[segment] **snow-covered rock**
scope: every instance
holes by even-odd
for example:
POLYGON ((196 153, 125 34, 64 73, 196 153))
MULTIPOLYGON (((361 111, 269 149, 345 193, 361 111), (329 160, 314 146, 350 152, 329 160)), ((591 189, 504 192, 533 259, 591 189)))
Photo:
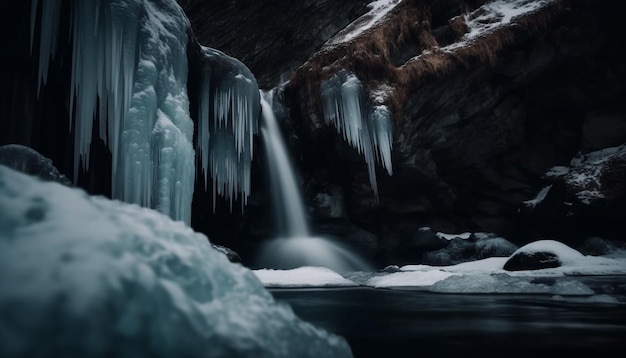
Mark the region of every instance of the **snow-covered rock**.
POLYGON ((0 165, 0 343, 0 357, 51 356, 114 357, 351 357, 350 348, 344 340, 298 319, 288 306, 277 303, 251 271, 238 264, 231 264, 225 256, 213 249, 205 236, 155 211, 99 197, 91 197, 82 191, 35 179, 0 165))
POLYGON ((575 264, 577 260, 584 257, 581 253, 562 243, 552 240, 539 240, 526 245, 514 252, 504 266, 504 269, 510 271, 533 270, 559 267, 565 264, 575 264))
POLYGON ((23 173, 35 176, 47 181, 55 181, 65 185, 71 185, 71 183, 53 164, 51 159, 45 157, 33 149, 22 145, 14 144, 0 146, 0 163, 23 173))

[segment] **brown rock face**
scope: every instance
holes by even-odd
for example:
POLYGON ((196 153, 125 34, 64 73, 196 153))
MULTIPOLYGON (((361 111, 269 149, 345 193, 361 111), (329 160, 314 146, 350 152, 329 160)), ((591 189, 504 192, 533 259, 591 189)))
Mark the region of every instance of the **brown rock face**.
POLYGON ((626 98, 626 65, 620 60, 619 49, 624 48, 615 1, 603 3, 580 1, 555 1, 552 5, 514 21, 514 25, 501 28, 453 53, 445 53, 437 48, 459 41, 466 30, 457 16, 482 4, 454 0, 442 3, 426 1, 405 1, 391 13, 389 20, 363 37, 348 44, 322 49, 295 73, 287 90, 300 152, 304 158, 301 167, 311 197, 330 184, 342 187, 346 207, 350 221, 378 235, 383 247, 392 250, 405 236, 407 227, 431 226, 437 230, 453 232, 470 231, 492 231, 520 242, 542 235, 549 235, 567 240, 584 235, 605 224, 592 215, 585 215, 577 222, 564 214, 558 217, 525 213, 523 202, 533 198, 546 183, 542 176, 551 166, 567 164, 576 153, 618 145, 626 142, 626 114, 622 104, 626 98), (394 111, 393 176, 387 176, 382 169, 378 172, 379 202, 373 199, 362 159, 330 128, 323 123, 318 84, 344 68, 356 74, 370 90, 386 85, 394 89, 385 103, 394 111), (329 175, 320 179, 319 172, 329 175))

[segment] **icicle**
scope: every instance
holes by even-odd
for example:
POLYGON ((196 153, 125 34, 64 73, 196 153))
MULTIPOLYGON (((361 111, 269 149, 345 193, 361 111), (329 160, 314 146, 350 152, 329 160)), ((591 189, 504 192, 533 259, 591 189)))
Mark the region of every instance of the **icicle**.
MULTIPOLYGON (((71 37, 73 42, 70 105, 74 111, 70 127, 75 133, 74 174, 75 183, 81 164, 85 170, 89 168, 90 149, 94 119, 100 116, 99 135, 107 143, 112 155, 112 194, 114 198, 155 208, 189 224, 195 171, 192 141, 193 123, 189 115, 189 107, 186 89, 187 71, 186 45, 189 23, 180 7, 173 1, 121 0, 72 1, 71 37)), ((31 31, 35 30, 38 5, 41 9, 39 19, 41 24, 39 70, 40 82, 46 80, 49 58, 55 54, 61 0, 32 1, 31 18, 31 31)), ((35 36, 31 33, 31 47, 35 36)))
MULTIPOLYGON (((62 0, 49 0, 41 2, 40 20, 39 47, 38 76, 38 80, 37 95, 39 96, 43 82, 44 86, 47 82, 50 61, 54 59, 56 54, 60 15, 62 0)), ((30 39, 30 50, 32 55, 33 50, 39 3, 38 0, 31 0, 30 39)))
POLYGON ((320 88, 326 125, 332 123, 345 140, 363 156, 368 167, 369 180, 374 194, 378 199, 378 192, 375 168, 375 162, 378 161, 387 171, 392 176, 391 154, 393 138, 393 128, 390 113, 386 106, 378 105, 372 108, 371 104, 365 99, 363 86, 356 76, 343 69, 330 79, 323 81, 320 88))
POLYGON ((228 200, 232 211, 233 202, 241 196, 242 209, 246 205, 250 190, 250 171, 253 154, 253 139, 258 130, 258 121, 260 110, 260 96, 256 80, 249 70, 238 61, 214 49, 202 48, 206 61, 204 65, 202 83, 200 89, 198 148, 206 183, 210 174, 212 180, 213 206, 215 210, 217 196, 221 196, 228 200), (219 65, 221 71, 213 71, 210 65, 219 65))

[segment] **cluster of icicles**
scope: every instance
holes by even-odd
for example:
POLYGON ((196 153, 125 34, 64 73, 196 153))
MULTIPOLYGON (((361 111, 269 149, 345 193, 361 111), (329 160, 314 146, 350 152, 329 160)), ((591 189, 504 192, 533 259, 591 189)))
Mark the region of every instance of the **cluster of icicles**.
POLYGON ((329 79, 322 82, 321 87, 321 94, 326 125, 332 123, 347 142, 360 153, 364 156, 368 169, 370 183, 377 199, 378 193, 375 167, 377 161, 386 169, 389 175, 393 173, 392 168, 391 155, 393 139, 393 125, 390 112, 385 105, 374 105, 367 99, 363 86, 356 76, 348 71, 342 70, 329 79))
MULTIPOLYGON (((174 0, 77 0, 72 2, 70 34, 72 42, 72 57, 70 107, 73 112, 69 130, 75 130, 74 177, 75 182, 81 167, 88 170, 93 129, 97 119, 99 136, 108 146, 112 154, 112 194, 114 198, 159 210, 175 219, 190 223, 195 174, 195 153, 193 143, 193 122, 189 114, 189 102, 187 90, 187 52, 189 21, 174 0)), ((221 56, 231 64, 229 73, 221 76, 220 83, 211 83, 210 68, 201 91, 198 152, 206 176, 210 170, 214 190, 232 203, 240 192, 245 202, 250 190, 250 162, 252 158, 251 138, 255 132, 260 106, 257 82, 243 65, 223 54, 206 51, 206 55, 221 56), (215 125, 209 126, 209 117, 215 125)), ((56 55, 58 41, 66 39, 59 32, 63 0, 31 0, 31 53, 38 42, 39 48, 38 88, 47 82, 50 62, 56 55)))
MULTIPOLYGON (((176 219, 190 223, 195 174, 194 124, 189 114, 187 46, 190 23, 174 0, 69 0, 72 4, 70 34, 72 47, 71 89, 69 106, 73 111, 69 130, 74 130, 74 182, 80 169, 88 170, 93 128, 97 125, 99 137, 106 143, 112 154, 112 196, 123 201, 153 208, 176 219)), ((243 208, 250 193, 250 169, 253 156, 253 137, 258 131, 260 100, 256 79, 244 65, 219 51, 203 47, 204 62, 198 101, 197 153, 204 176, 204 184, 208 187, 208 176, 212 177, 213 208, 218 195, 229 201, 231 209, 234 201, 240 200, 243 208), (215 72, 210 64, 216 61, 223 65, 215 72)), ((376 159, 391 173, 392 127, 389 110, 383 105, 374 106, 365 100, 363 87, 355 75, 342 71, 321 85, 326 123, 332 123, 348 142, 364 156, 368 167, 371 185, 378 198, 375 170, 376 159)), ((59 26, 64 0, 31 0, 31 53, 38 53, 38 91, 46 84, 50 63, 56 55, 58 42, 64 37, 59 26)))

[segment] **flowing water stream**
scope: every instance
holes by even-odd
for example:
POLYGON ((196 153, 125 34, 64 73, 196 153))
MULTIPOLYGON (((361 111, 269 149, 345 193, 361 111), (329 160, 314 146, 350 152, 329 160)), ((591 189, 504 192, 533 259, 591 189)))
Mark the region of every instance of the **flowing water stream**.
POLYGON ((305 208, 292 164, 272 107, 274 100, 274 91, 261 92, 262 121, 261 130, 261 136, 265 151, 270 180, 270 187, 273 215, 277 223, 278 233, 277 237, 264 243, 258 253, 256 263, 257 267, 277 269, 289 269, 304 266, 323 266, 334 270, 338 272, 371 270, 370 266, 362 259, 340 244, 326 238, 312 236, 309 229, 305 208))

